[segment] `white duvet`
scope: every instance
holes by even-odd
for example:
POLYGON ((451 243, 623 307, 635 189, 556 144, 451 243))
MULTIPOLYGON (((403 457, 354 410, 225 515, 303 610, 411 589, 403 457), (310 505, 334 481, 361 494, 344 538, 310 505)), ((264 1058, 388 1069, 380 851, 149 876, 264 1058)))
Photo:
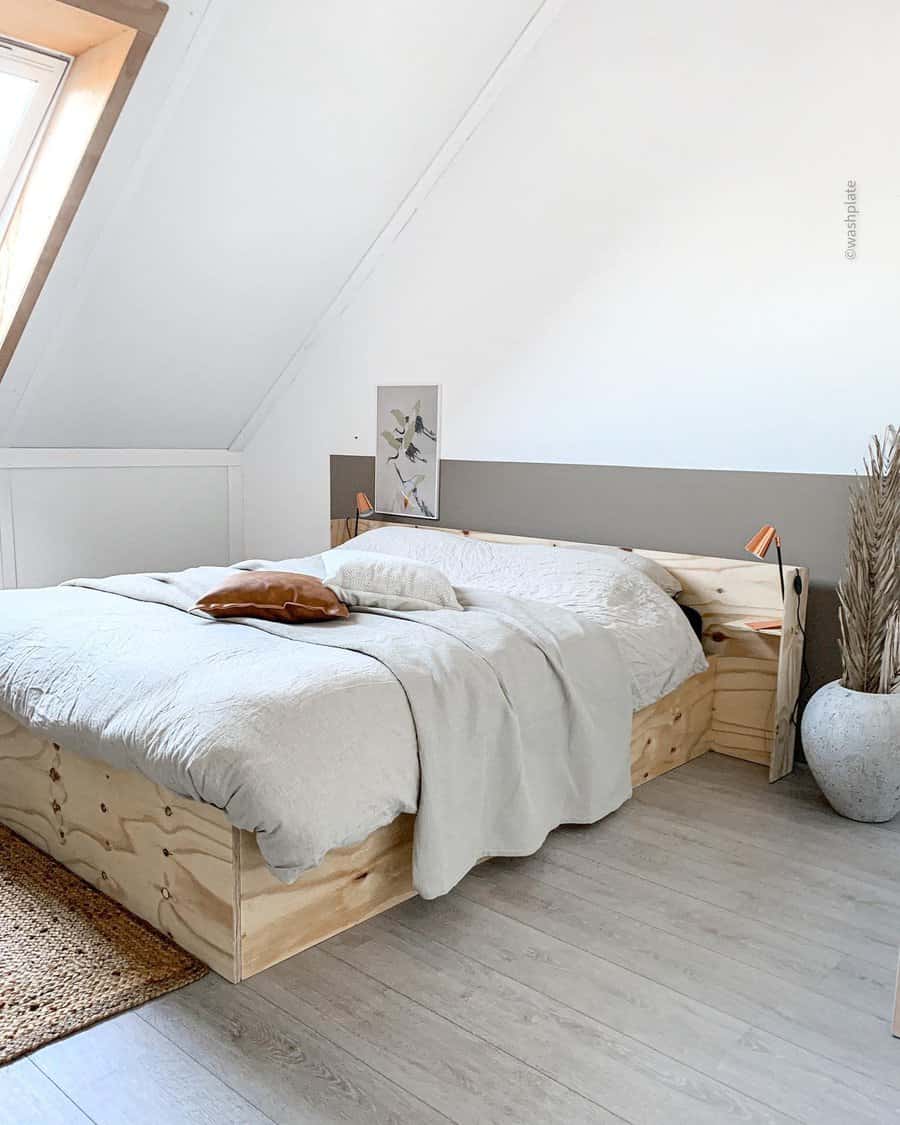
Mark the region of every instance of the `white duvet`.
MULTIPOLYGON (((438 564, 455 583, 466 612, 353 613, 344 621, 296 627, 257 621, 213 622, 188 613, 193 601, 223 580, 226 568, 200 568, 171 575, 134 575, 78 582, 61 588, 0 592, 0 706, 18 721, 75 752, 140 771, 158 783, 223 809, 236 826, 256 833, 263 854, 275 875, 288 882, 334 847, 357 842, 401 813, 417 811, 414 869, 415 886, 428 898, 445 892, 483 855, 533 852, 558 822, 598 820, 630 795, 630 717, 636 668, 628 656, 646 624, 652 643, 665 635, 663 604, 681 612, 644 577, 640 599, 627 594, 636 581, 618 562, 594 562, 595 593, 605 591, 609 606, 584 605, 585 612, 520 598, 524 576, 485 567, 481 586, 467 586, 445 561, 438 564)), ((705 663, 684 619, 680 621, 685 652, 695 646, 694 658, 655 677, 661 695, 705 663)), ((321 557, 240 565, 322 574, 321 557)), ((355 543, 387 547, 386 535, 374 532, 355 543)), ((550 578, 545 564, 531 578, 536 589, 550 578)), ((659 658, 643 656, 637 667, 657 669, 659 658)))

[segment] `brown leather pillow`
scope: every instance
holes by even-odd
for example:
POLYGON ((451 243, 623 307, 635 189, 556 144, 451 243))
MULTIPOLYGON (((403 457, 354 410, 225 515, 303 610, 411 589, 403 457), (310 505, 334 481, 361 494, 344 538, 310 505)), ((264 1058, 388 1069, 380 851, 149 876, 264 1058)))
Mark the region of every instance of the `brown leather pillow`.
POLYGON ((200 599, 193 608, 217 618, 248 617, 283 623, 296 623, 320 621, 346 617, 350 614, 347 606, 317 578, 297 573, 259 570, 238 573, 230 577, 217 588, 200 599))

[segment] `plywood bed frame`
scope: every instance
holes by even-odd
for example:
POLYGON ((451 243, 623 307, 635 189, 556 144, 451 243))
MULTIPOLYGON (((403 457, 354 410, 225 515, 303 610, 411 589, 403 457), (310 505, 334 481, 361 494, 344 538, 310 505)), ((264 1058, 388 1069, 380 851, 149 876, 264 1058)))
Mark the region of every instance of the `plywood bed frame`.
MULTIPOLYGON (((0 821, 188 949, 228 980, 236 982, 412 896, 411 865, 414 816, 404 814, 354 847, 335 850, 291 886, 280 884, 265 867, 253 834, 233 828, 220 810, 178 796, 134 772, 116 770, 33 736, 0 714, 0 821)), ((685 588, 680 600, 702 612, 709 669, 633 717, 632 776, 636 786, 711 750, 760 763, 774 780, 792 770, 795 731, 794 714, 800 679, 808 572, 799 567, 804 592, 798 599, 789 583, 781 630, 762 635, 747 628, 746 621, 783 616, 776 570, 770 564, 643 551, 675 574, 685 588)), ((552 541, 460 532, 495 541, 541 543, 552 541)), ((344 521, 332 521, 332 543, 347 539, 344 521)), ((381 525, 363 520, 361 530, 381 525)))

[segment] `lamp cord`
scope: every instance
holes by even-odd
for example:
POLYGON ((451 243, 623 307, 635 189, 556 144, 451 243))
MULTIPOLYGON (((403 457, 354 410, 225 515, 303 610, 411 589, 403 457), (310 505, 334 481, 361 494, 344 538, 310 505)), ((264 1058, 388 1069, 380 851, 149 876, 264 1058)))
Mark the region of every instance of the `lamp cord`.
POLYGON ((795 571, 794 585, 801 584, 795 604, 796 624, 804 641, 802 654, 800 683, 791 716, 791 724, 798 729, 800 703, 804 693, 809 686, 811 678, 807 661, 806 648, 806 636, 804 627, 801 621, 799 609, 799 596, 802 591, 802 582, 799 571, 795 571))
POLYGON ((775 542, 777 555, 780 585, 782 597, 783 603, 785 599, 785 587, 783 565, 780 538, 776 536, 775 542))

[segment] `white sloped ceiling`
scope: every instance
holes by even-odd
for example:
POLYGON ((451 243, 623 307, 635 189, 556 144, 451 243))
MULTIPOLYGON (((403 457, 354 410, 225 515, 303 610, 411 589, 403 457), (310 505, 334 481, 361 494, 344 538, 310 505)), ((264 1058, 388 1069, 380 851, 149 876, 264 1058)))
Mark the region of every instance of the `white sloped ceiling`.
POLYGON ((539 6, 538 0, 397 0, 375 5, 362 0, 269 0, 251 5, 241 0, 171 0, 171 12, 115 132, 4 382, 0 386, 0 446, 228 447, 539 6))

